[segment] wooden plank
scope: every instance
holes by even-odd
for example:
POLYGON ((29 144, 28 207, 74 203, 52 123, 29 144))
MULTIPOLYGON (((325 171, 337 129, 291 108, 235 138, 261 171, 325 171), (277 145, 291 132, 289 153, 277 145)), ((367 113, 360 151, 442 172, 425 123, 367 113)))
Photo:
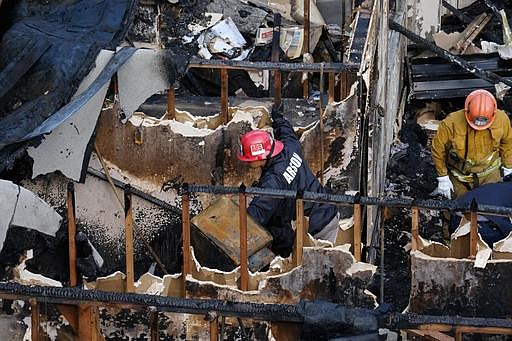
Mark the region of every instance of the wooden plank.
POLYGON ((218 317, 216 317, 209 323, 210 333, 210 341, 218 341, 219 336, 218 329, 218 317))
POLYGON ((361 206, 359 203, 355 203, 353 208, 354 212, 353 214, 354 218, 354 226, 353 231, 354 237, 353 235, 354 244, 353 242, 354 248, 354 257, 357 262, 361 262, 361 206))
POLYGON ((56 306, 58 310, 64 317, 68 322, 72 328, 76 335, 78 335, 79 326, 78 307, 74 305, 70 305, 60 304, 56 306))
POLYGON ((220 72, 221 82, 221 124, 225 124, 229 121, 228 114, 228 73, 226 68, 221 68, 220 72))
POLYGON ((67 208, 68 228, 68 241, 69 263, 69 281, 71 288, 77 285, 76 258, 76 239, 75 241, 76 233, 75 203, 74 184, 73 182, 68 182, 67 189, 67 195, 66 204, 67 208))
POLYGON ((29 302, 31 306, 31 335, 32 341, 38 341, 42 339, 41 337, 40 330, 40 319, 39 308, 38 303, 36 299, 30 299, 29 302))
POLYGON ((328 95, 329 93, 328 102, 329 104, 333 102, 334 102, 335 86, 335 73, 333 72, 329 72, 329 80, 328 95))
POLYGON ((415 252, 418 248, 419 234, 419 211, 418 207, 412 207, 411 232, 412 236, 411 243, 411 250, 415 252))
POLYGON ((175 119, 176 115, 175 106, 175 91, 173 87, 168 88, 167 105, 167 112, 165 116, 165 118, 171 120, 175 119))
POLYGON ((98 312, 97 307, 81 305, 78 306, 79 320, 79 333, 78 331, 79 340, 97 341, 104 340, 103 336, 100 334, 98 322, 98 312))
POLYGON ((248 268, 248 257, 247 253, 248 249, 247 242, 247 208, 246 197, 245 193, 241 191, 239 194, 239 209, 240 243, 240 289, 244 291, 248 290, 249 277, 248 268))
POLYGON ((125 251, 126 273, 126 291, 130 293, 134 293, 134 259, 133 236, 133 217, 131 193, 128 187, 124 192, 125 226, 125 251))
POLYGON ((443 333, 437 331, 433 331, 411 330, 407 330, 406 333, 414 335, 412 336, 417 336, 421 337, 421 340, 444 341, 452 341, 456 340, 452 337, 443 333))
POLYGON ((295 246, 294 251, 292 257, 294 261, 295 266, 301 265, 302 261, 304 241, 305 230, 304 225, 304 206, 302 198, 296 198, 296 219, 295 223, 296 227, 295 236, 295 246))
POLYGON ((474 259, 476 258, 477 251, 478 233, 477 214, 476 210, 471 210, 470 215, 470 247, 469 258, 474 259))
MULTIPOLYGON (((272 40, 272 56, 271 58, 272 62, 279 62, 280 58, 280 35, 281 15, 278 13, 274 13, 274 24, 272 40)), ((280 105, 281 101, 281 70, 273 70, 274 84, 274 105, 277 109, 280 105)))
POLYGON ((158 316, 158 312, 156 308, 157 307, 150 307, 150 333, 151 341, 158 341, 159 339, 159 335, 158 316))
POLYGON ((186 275, 191 273, 190 246, 190 227, 189 196, 187 192, 182 195, 182 227, 183 249, 183 267, 182 271, 183 275, 183 279, 185 282, 186 275))
MULTIPOLYGON (((310 51, 309 47, 310 37, 310 0, 303 0, 303 4, 304 12, 303 14, 304 18, 304 33, 303 50, 303 54, 308 54, 310 51)), ((309 96, 309 83, 308 76, 306 73, 306 78, 303 83, 303 98, 307 99, 309 96)))
POLYGON ((461 34, 461 38, 456 43, 449 51, 452 52, 456 52, 463 55, 476 37, 483 29, 490 20, 492 15, 484 12, 474 19, 465 29, 461 34))

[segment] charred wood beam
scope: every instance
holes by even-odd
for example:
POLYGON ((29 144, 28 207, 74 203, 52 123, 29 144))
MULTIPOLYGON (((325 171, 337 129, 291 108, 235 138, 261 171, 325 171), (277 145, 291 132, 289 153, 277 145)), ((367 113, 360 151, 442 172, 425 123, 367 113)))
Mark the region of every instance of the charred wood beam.
MULTIPOLYGON (((222 60, 206 60, 196 57, 192 57, 188 66, 190 68, 208 68, 212 69, 217 68, 248 70, 277 70, 294 72, 320 72, 321 65, 322 63, 316 63, 311 64, 301 63, 269 62, 256 62, 244 61, 222 60)), ((359 67, 359 64, 353 63, 324 63, 323 69, 325 72, 332 71, 339 72, 345 70, 350 70, 357 71, 359 67)))
POLYGON ((378 310, 374 310, 346 307, 342 305, 323 301, 301 301, 298 305, 282 304, 268 304, 207 299, 194 299, 131 293, 120 293, 64 287, 26 286, 11 282, 0 283, 0 298, 28 300, 35 304, 39 301, 49 303, 111 307, 131 308, 165 312, 200 314, 215 312, 221 316, 231 316, 269 321, 303 323, 313 325, 320 323, 335 325, 340 324, 343 328, 350 324, 355 331, 372 330, 378 326, 393 329, 417 329, 416 327, 429 324, 483 328, 490 327, 512 329, 512 320, 495 318, 475 318, 456 316, 439 316, 393 313, 387 314, 378 310))
MULTIPOLYGON (((464 205, 452 200, 438 201, 440 200, 417 200, 408 198, 366 197, 361 196, 359 203, 363 205, 369 205, 387 207, 399 207, 410 208, 415 207, 434 210, 444 210, 466 212, 470 212, 470 204, 464 205)), ((333 194, 312 192, 303 192, 303 199, 306 201, 352 205, 357 203, 358 196, 333 194)), ((245 194, 282 198, 295 199, 297 195, 297 191, 252 187, 248 187, 245 194)), ((218 194, 236 194, 240 191, 238 187, 228 187, 216 185, 195 185, 191 184, 187 187, 189 192, 196 192, 218 194)), ((502 215, 512 215, 512 207, 485 205, 478 204, 478 212, 483 214, 502 215)))
MULTIPOLYGON (((442 0, 442 5, 446 8, 456 16, 459 20, 465 24, 470 24, 473 20, 472 18, 468 16, 458 9, 453 6, 448 2, 446 0, 442 0)), ((487 31, 482 33, 483 37, 484 36, 488 39, 496 42, 501 40, 500 39, 493 31, 487 31)))
POLYGON ((389 19, 389 27, 405 36, 416 43, 425 47, 439 56, 460 67, 470 73, 493 84, 503 83, 512 87, 512 81, 502 77, 492 72, 486 71, 479 68, 467 61, 450 53, 427 40, 408 30, 399 24, 389 19))

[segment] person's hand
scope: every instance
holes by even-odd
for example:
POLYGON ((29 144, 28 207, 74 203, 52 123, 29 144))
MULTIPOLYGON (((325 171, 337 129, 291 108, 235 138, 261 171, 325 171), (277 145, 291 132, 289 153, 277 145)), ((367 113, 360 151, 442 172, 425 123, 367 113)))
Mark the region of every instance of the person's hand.
POLYGON ((452 195, 451 194, 454 190, 453 184, 452 183, 448 175, 445 176, 437 177, 438 182, 437 193, 449 199, 451 199, 452 195))

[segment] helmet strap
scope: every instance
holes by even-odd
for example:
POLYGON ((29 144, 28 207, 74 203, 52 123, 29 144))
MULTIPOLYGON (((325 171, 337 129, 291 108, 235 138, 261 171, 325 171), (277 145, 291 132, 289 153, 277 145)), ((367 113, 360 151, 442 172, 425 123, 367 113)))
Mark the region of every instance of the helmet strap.
POLYGON ((266 161, 263 168, 265 169, 268 166, 274 150, 275 145, 275 141, 272 137, 272 144, 268 155, 267 156, 266 161))

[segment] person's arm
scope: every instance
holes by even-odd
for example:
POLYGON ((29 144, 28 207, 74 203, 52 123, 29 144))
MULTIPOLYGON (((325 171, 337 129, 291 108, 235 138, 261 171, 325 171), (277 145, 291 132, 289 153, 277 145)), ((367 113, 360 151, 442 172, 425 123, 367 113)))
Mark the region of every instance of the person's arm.
MULTIPOLYGON (((265 196, 256 196, 250 203, 247 211, 250 216, 254 219, 261 225, 266 227, 269 221, 276 211, 278 209, 281 199, 273 197, 265 196)), ((279 183, 279 180, 274 176, 268 176, 263 178, 259 187, 266 188, 271 188, 278 189, 282 188, 279 183)))
POLYGON ((436 134, 432 141, 432 157, 436 171, 439 177, 448 175, 448 170, 446 164, 446 148, 450 145, 451 141, 453 135, 449 126, 443 121, 441 121, 436 134))
POLYGON ((298 137, 296 135, 291 124, 283 115, 282 110, 282 105, 278 108, 273 108, 271 114, 272 122, 272 126, 274 133, 274 137, 278 140, 283 141, 288 139, 293 141, 299 143, 298 137))
POLYGON ((504 112, 503 136, 500 142, 499 150, 502 161, 505 168, 512 169, 512 130, 510 121, 508 117, 504 112))

